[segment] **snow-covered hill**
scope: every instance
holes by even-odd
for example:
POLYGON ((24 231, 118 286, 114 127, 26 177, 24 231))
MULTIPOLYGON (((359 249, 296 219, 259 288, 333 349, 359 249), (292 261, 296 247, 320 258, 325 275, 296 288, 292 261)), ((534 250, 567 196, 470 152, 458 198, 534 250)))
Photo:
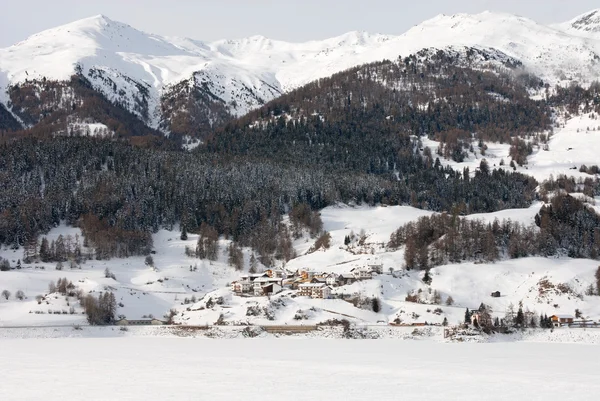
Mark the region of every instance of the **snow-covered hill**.
MULTIPOLYGON (((181 91, 181 83, 207 95, 234 116, 242 115, 285 92, 312 81, 360 64, 410 55, 424 48, 471 47, 494 49, 521 61, 526 68, 551 84, 564 84, 575 80, 585 84, 599 78, 598 67, 600 60, 599 12, 595 11, 554 27, 545 26, 528 19, 512 15, 487 12, 475 15, 459 14, 451 16, 441 15, 412 28, 403 35, 395 36, 353 32, 327 40, 302 43, 289 43, 258 36, 237 40, 222 40, 210 43, 189 39, 163 37, 142 32, 101 15, 78 21, 34 35, 24 41, 0 50, 0 101, 6 105, 9 99, 6 90, 9 86, 35 79, 67 80, 78 68, 109 100, 123 104, 150 126, 168 131, 168 121, 178 112, 171 109, 166 117, 162 97, 169 97, 174 90, 181 91)), ((209 114, 207 125, 217 118, 209 114)))
MULTIPOLYGON (((406 324, 425 323, 441 324, 445 317, 450 325, 463 321, 465 308, 476 308, 483 302, 492 308, 494 316, 503 317, 510 304, 516 306, 522 301, 524 309, 539 314, 574 314, 578 308, 584 317, 596 321, 600 319, 600 297, 586 295, 598 265, 598 261, 566 258, 526 258, 488 263, 465 263, 440 266, 431 270, 432 283, 423 283, 423 271, 408 271, 404 269, 404 250, 391 251, 385 246, 392 232, 401 225, 432 213, 406 206, 376 207, 337 205, 321 210, 325 230, 331 233, 331 248, 308 253, 315 240, 306 236, 295 241, 294 246, 299 256, 284 267, 289 271, 306 270, 318 273, 350 274, 353 269, 382 264, 382 275, 333 288, 334 299, 311 299, 289 288, 269 297, 240 296, 232 293, 229 284, 248 272, 250 251, 245 249, 245 272, 239 272, 227 264, 226 248, 230 241, 221 239, 219 261, 213 262, 186 257, 185 246, 194 246, 198 236, 190 234, 187 241, 180 240, 180 232, 162 230, 154 235, 154 268, 146 266, 142 257, 104 261, 90 260, 75 269, 65 266, 60 272, 55 269, 55 263, 22 264, 22 268, 0 273, 0 291, 7 290, 11 293, 9 299, 0 298, 0 327, 85 324, 85 317, 76 299, 48 292, 49 282, 65 277, 86 293, 113 292, 118 302, 117 315, 123 315, 130 319, 138 319, 152 315, 161 318, 172 309, 178 310, 174 321, 186 325, 222 324, 229 325, 281 325, 316 324, 329 321, 346 319, 358 325, 387 325, 394 322, 406 324), (368 299, 380 299, 380 312, 374 312, 368 299), (345 238, 354 232, 355 238, 350 244, 345 245, 345 238), (417 296, 419 302, 407 302, 407 295, 417 296), (15 296, 20 289, 26 298, 18 300, 15 296), (501 291, 501 298, 490 297, 493 291, 501 291), (104 276, 107 267, 115 278, 104 276), (74 313, 70 314, 70 306, 74 306, 74 313)), ((469 216, 486 221, 509 219, 530 225, 542 204, 536 203, 529 208, 469 216)), ((0 249, 0 255, 14 266, 23 258, 23 250, 0 249)), ((48 233, 49 240, 55 240, 60 235, 74 237, 80 233, 78 229, 61 226, 48 233)))
POLYGON ((598 39, 600 38, 600 8, 581 15, 569 21, 562 24, 558 24, 557 28, 562 30, 570 34, 577 35, 587 36, 598 39))

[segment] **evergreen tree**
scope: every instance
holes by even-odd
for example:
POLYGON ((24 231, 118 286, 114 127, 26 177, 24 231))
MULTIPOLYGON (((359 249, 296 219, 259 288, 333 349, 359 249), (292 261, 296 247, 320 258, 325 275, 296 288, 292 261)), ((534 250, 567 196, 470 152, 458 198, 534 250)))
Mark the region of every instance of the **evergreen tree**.
POLYGON ((471 317, 472 315, 469 309, 467 307, 465 313, 464 322, 467 324, 471 324, 471 317))
POLYGON ((378 313, 381 311, 381 303, 379 299, 379 298, 376 297, 371 299, 373 300, 371 301, 372 305, 371 304, 373 312, 378 313))
POLYGON ((180 239, 183 241, 187 240, 188 238, 187 230, 185 225, 182 225, 182 227, 180 239))
POLYGON ((540 314, 539 319, 539 327, 542 328, 546 328, 546 322, 543 314, 540 314))
POLYGON ((249 268, 249 272, 252 274, 257 273, 258 262, 254 254, 254 252, 251 256, 249 264, 250 264, 249 268))
POLYGON ((65 238, 62 234, 58 236, 56 244, 57 248, 57 255, 56 260, 64 262, 72 255, 72 237, 68 234, 65 238))
POLYGON ((49 243, 47 238, 43 237, 41 241, 41 243, 39 253, 40 258, 42 262, 47 262, 51 261, 51 257, 49 243))
POLYGON ((530 323, 530 327, 535 328, 537 328, 537 324, 535 316, 532 316, 531 319, 530 323))
POLYGON ((425 273, 422 280, 425 284, 430 285, 432 282, 432 277, 431 277, 429 269, 428 268, 425 272, 425 273))
POLYGON ((515 326, 520 327, 524 327, 525 325, 525 317, 522 308, 522 307, 520 304, 515 320, 515 326))

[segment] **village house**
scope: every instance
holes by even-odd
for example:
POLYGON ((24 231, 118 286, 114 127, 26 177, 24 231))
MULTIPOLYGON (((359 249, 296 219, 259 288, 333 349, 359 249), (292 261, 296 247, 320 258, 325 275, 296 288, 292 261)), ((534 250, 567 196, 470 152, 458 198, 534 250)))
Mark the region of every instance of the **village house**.
POLYGON ((270 269, 265 272, 270 278, 280 278, 284 279, 288 277, 288 273, 285 270, 281 269, 270 269))
POLYGON ((275 294, 276 294, 282 291, 282 287, 279 285, 275 283, 270 283, 263 286, 262 287, 262 293, 261 295, 265 296, 269 296, 275 294))
POLYGON ((327 275, 326 274, 325 281, 327 285, 332 287, 338 285, 338 275, 334 273, 331 273, 327 275))
POLYGON ((357 280, 353 274, 342 274, 338 276, 337 281, 339 286, 348 285, 353 283, 357 280))
POLYGON ((300 270, 298 273, 298 277, 306 282, 310 282, 313 278, 323 278, 326 276, 322 272, 318 272, 312 271, 305 269, 307 270, 300 270))
POLYGON ((252 291, 253 287, 253 283, 248 280, 244 281, 236 281, 231 284, 231 288, 232 292, 239 294, 244 293, 248 293, 252 291))
POLYGON ((368 268, 363 267, 359 268, 355 268, 351 270, 351 272, 354 276, 356 280, 368 280, 372 278, 372 271, 368 268))
POLYGON ((331 287, 341 286, 351 284, 358 280, 353 274, 343 274, 329 273, 324 278, 326 284, 331 287))
POLYGON ((295 278, 286 280, 285 283, 287 286, 294 290, 298 290, 299 285, 306 283, 304 282, 306 281, 299 277, 297 277, 295 278))
POLYGON ((314 276, 310 282, 310 283, 317 284, 324 283, 322 284, 327 284, 327 279, 324 277, 320 277, 314 276))
POLYGON ((558 327, 567 326, 573 324, 574 320, 574 317, 570 315, 553 315, 549 317, 554 327, 558 327))
POLYGON ((268 277, 264 277, 256 278, 253 282, 253 291, 255 296, 261 296, 270 295, 281 291, 282 287, 282 278, 273 278, 266 276, 268 277))
POLYGON ((331 288, 323 283, 305 283, 299 285, 298 290, 299 288, 298 295, 302 296, 306 296, 317 299, 329 299, 331 296, 331 288))
POLYGON ((240 277, 242 281, 247 281, 252 282, 258 278, 267 277, 269 277, 267 273, 265 271, 264 273, 248 274, 241 275, 240 277))
MULTIPOLYGON (((241 276, 241 280, 231 283, 231 289, 233 293, 239 294, 243 294, 255 292, 255 280, 262 280, 263 285, 265 282, 264 280, 275 280, 279 282, 282 280, 278 278, 273 279, 266 273, 250 274, 245 274, 241 276)), ((266 281, 267 283, 270 281, 266 281)))

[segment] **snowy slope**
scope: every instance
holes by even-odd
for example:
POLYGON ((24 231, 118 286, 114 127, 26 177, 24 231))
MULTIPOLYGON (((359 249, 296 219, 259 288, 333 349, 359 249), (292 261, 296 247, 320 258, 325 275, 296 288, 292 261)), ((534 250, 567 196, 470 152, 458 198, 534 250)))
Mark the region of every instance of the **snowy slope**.
MULTIPOLYGON (((575 260, 567 258, 528 258, 490 263, 465 263, 440 266, 431 270, 433 282, 429 286, 422 281, 423 271, 404 271, 404 250, 391 251, 385 246, 392 232, 399 226, 431 213, 410 207, 375 207, 336 205, 321 211, 325 229, 331 233, 331 248, 307 253, 314 241, 306 236, 295 241, 294 246, 299 256, 285 264, 288 271, 305 270, 324 273, 349 274, 352 269, 378 264, 383 265, 383 273, 373 278, 334 288, 333 293, 348 298, 380 298, 382 311, 374 313, 368 304, 361 308, 341 299, 320 300, 299 296, 290 289, 269 297, 244 297, 233 294, 228 284, 239 279, 241 274, 226 263, 227 240, 221 240, 219 261, 213 262, 187 257, 184 252, 186 246, 194 246, 198 236, 191 234, 186 242, 179 239, 179 232, 163 230, 154 235, 156 269, 146 266, 142 257, 104 261, 89 260, 78 269, 65 268, 56 272, 54 263, 23 265, 23 269, 0 273, 0 291, 7 289, 12 294, 9 300, 0 299, 0 327, 86 324, 76 299, 67 300, 56 294, 47 295, 40 305, 35 296, 48 294, 48 283, 64 276, 86 292, 113 291, 120 304, 116 314, 132 319, 152 315, 161 318, 171 309, 177 309, 176 322, 186 325, 212 325, 220 320, 229 325, 282 325, 315 324, 335 319, 346 319, 358 325, 386 325, 391 322, 441 324, 445 317, 451 325, 463 321, 465 308, 476 308, 483 302, 491 306, 495 316, 503 317, 509 305, 517 305, 522 301, 525 309, 540 314, 572 314, 578 308, 585 317, 596 321, 600 319, 600 297, 584 295, 592 282, 599 262, 592 260, 575 260), (408 294, 419 294, 420 303, 406 302, 408 294), (26 300, 17 300, 14 296, 18 290, 25 291, 26 300), (349 246, 344 245, 344 238, 352 233, 356 236, 349 246), (115 279, 104 277, 106 267, 115 275, 115 279), (502 298, 491 298, 490 293, 501 290, 502 298), (76 314, 65 313, 73 304, 76 314), (436 291, 440 294, 440 302, 433 299, 436 291), (454 299, 453 305, 446 305, 449 297, 454 299), (364 242, 357 238, 364 234, 364 242)), ((531 208, 468 216, 489 222, 508 218, 531 225, 542 204, 537 202, 531 208)), ((23 250, 0 249, 0 256, 10 261, 13 266, 23 257, 23 250)), ((78 229, 61 226, 48 233, 48 240, 56 240, 59 234, 75 236, 80 233, 78 229)), ((249 267, 249 250, 245 249, 245 272, 249 267)))
POLYGON ((600 38, 600 9, 596 9, 581 15, 567 22, 557 25, 556 27, 570 34, 577 35, 586 36, 597 39, 600 38))
MULTIPOLYGON (((542 145, 534 146, 533 152, 527 159, 527 164, 523 166, 515 165, 515 170, 533 177, 540 182, 563 175, 579 179, 592 178, 594 177, 579 170, 582 165, 590 167, 600 163, 597 150, 600 149, 600 123, 594 113, 590 113, 566 118, 556 118, 560 125, 549 134, 548 145, 545 149, 542 145)), ((475 153, 470 152, 463 162, 457 162, 450 159, 439 158, 442 165, 449 166, 457 171, 463 171, 467 166, 473 175, 484 158, 493 168, 502 168, 508 171, 514 171, 510 164, 510 145, 490 142, 486 143, 487 149, 482 156, 477 145, 477 141, 473 141, 475 153)), ((434 155, 439 146, 439 142, 424 137, 420 139, 424 147, 428 147, 434 155)), ((514 213, 511 209, 508 213, 514 213)))
POLYGON ((34 35, 24 41, 0 50, 0 101, 7 103, 5 89, 10 85, 37 78, 66 80, 79 65, 95 86, 111 99, 131 104, 146 91, 149 95, 147 124, 156 128, 160 120, 160 95, 176 84, 192 78, 209 84, 211 92, 225 104, 233 115, 242 115, 285 92, 312 81, 360 64, 412 54, 424 48, 468 47, 493 48, 519 60, 530 70, 552 84, 577 80, 584 84, 599 77, 597 64, 600 59, 600 38, 596 35, 581 36, 581 32, 598 32, 597 13, 587 14, 561 26, 547 27, 528 19, 507 14, 485 12, 477 15, 460 14, 452 16, 441 15, 416 26, 401 36, 393 36, 354 32, 326 40, 301 43, 289 43, 258 36, 237 40, 223 40, 210 43, 181 38, 168 38, 145 33, 101 15, 78 21, 34 35), (116 95, 123 90, 125 95, 116 95))

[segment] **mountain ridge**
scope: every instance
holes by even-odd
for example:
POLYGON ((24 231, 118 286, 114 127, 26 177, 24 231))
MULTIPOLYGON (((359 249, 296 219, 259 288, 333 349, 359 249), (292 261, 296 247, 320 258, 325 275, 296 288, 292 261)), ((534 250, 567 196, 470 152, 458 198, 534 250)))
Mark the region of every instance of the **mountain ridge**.
POLYGON ((588 21, 587 28, 594 29, 597 12, 593 10, 557 27, 545 26, 527 18, 501 13, 439 15, 416 26, 397 36, 354 31, 329 39, 299 43, 284 42, 257 35, 247 38, 206 42, 188 38, 166 37, 143 32, 101 14, 44 31, 14 45, 0 50, 0 100, 14 115, 15 100, 10 98, 9 88, 34 80, 66 81, 75 73, 81 73, 93 87, 113 103, 120 104, 151 128, 167 133, 178 131, 175 127, 186 125, 183 134, 212 131, 222 120, 241 116, 287 92, 310 82, 362 64, 412 55, 425 48, 446 49, 450 47, 493 49, 522 62, 525 70, 538 76, 551 85, 566 85, 574 81, 585 85, 598 79, 597 66, 600 61, 600 38, 571 32, 576 21, 588 21))

